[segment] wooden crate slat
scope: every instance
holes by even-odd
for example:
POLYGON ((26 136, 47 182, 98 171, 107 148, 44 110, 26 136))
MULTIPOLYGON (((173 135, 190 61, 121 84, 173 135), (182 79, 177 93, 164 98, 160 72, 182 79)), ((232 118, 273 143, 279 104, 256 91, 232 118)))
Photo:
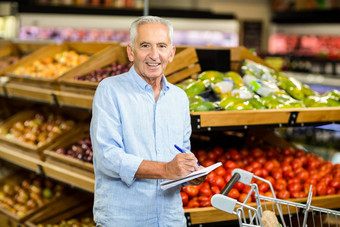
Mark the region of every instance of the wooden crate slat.
POLYGON ((175 56, 172 62, 168 64, 166 69, 165 70, 164 74, 167 76, 177 71, 197 62, 198 62, 198 59, 196 51, 194 47, 189 47, 177 54, 175 56))
POLYGON ((201 127, 210 127, 227 126, 246 125, 269 124, 273 124, 288 123, 289 118, 291 110, 248 110, 244 111, 222 111, 200 112, 195 112, 191 115, 200 115, 201 121, 201 127))
POLYGON ((78 94, 69 92, 57 91, 55 93, 58 103, 62 105, 74 106, 91 109, 92 107, 93 95, 78 94))
MULTIPOLYGON (((128 63, 126 51, 123 50, 123 47, 115 45, 114 46, 110 46, 106 48, 102 51, 92 56, 87 62, 87 63, 75 68, 72 70, 64 74, 63 76, 59 77, 58 81, 62 84, 66 84, 78 87, 83 87, 92 89, 96 89, 99 82, 93 82, 76 80, 74 79, 76 76, 85 75, 93 71, 104 67, 115 62, 117 62, 121 64, 125 63, 126 64, 128 63)), ((60 88, 63 89, 63 87, 60 88)))
POLYGON ((323 122, 340 121, 340 107, 324 107, 320 108, 306 108, 299 112, 298 116, 297 117, 297 123, 317 122, 323 122))
POLYGON ((9 145, 5 143, 1 142, 0 145, 0 156, 1 158, 17 165, 33 171, 38 172, 40 171, 39 167, 42 163, 37 153, 28 152, 13 146, 9 145))
POLYGON ((84 174, 78 172, 70 171, 69 169, 49 163, 43 161, 42 166, 46 175, 71 185, 81 188, 90 192, 94 192, 94 185, 95 181, 94 177, 85 176, 84 174))
POLYGON ((29 86, 29 85, 13 83, 10 82, 5 84, 5 88, 9 96, 13 96, 22 98, 26 99, 30 99, 42 101, 52 103, 54 103, 53 92, 53 90, 42 88, 29 86))
POLYGON ((201 68, 199 64, 196 64, 183 70, 173 74, 167 77, 168 82, 172 83, 176 83, 177 82, 185 79, 189 76, 199 72, 201 71, 201 68))

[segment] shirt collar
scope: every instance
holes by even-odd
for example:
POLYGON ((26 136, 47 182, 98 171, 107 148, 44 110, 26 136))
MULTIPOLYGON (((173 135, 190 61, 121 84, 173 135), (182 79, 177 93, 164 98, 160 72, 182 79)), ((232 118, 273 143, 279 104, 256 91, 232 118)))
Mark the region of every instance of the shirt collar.
MULTIPOLYGON (((129 71, 133 76, 134 79, 138 85, 138 86, 144 90, 145 90, 149 87, 151 87, 135 70, 134 65, 132 65, 129 71)), ((166 79, 166 78, 163 73, 161 82, 162 84, 162 92, 164 93, 170 89, 169 83, 166 79)))

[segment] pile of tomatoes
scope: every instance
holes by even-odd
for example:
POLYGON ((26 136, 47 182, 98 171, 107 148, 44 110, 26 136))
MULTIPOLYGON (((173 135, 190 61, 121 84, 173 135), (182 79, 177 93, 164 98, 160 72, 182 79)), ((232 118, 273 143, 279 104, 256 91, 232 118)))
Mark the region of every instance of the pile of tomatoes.
MULTIPOLYGON (((211 151, 201 150, 193 151, 198 160, 201 165, 206 167, 220 161, 224 164, 211 172, 203 183, 197 186, 189 185, 181 188, 181 194, 184 208, 209 207, 211 198, 215 194, 220 193, 232 176, 232 170, 236 168, 241 168, 269 181, 274 188, 276 197, 282 199, 307 197, 311 184, 312 188, 313 196, 319 196, 336 194, 340 194, 340 164, 333 164, 312 153, 306 152, 302 149, 288 148, 269 148, 265 149, 257 148, 244 148, 240 149, 232 148, 224 149, 220 147, 214 147, 211 151)), ((251 187, 238 182, 229 193, 228 196, 237 200, 243 202, 251 187)), ((272 193, 268 184, 254 178, 253 182, 257 184, 261 195, 272 197, 272 193)), ((255 201, 254 193, 246 202, 255 201)))

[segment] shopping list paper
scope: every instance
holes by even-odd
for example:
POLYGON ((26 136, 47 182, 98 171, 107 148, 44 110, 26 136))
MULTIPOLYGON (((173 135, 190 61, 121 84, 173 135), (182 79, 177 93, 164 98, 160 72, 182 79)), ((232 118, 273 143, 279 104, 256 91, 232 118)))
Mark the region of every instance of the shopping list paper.
POLYGON ((208 167, 201 169, 197 171, 193 172, 186 176, 181 178, 171 180, 167 180, 160 183, 161 187, 161 189, 165 190, 167 189, 178 185, 184 183, 202 176, 208 175, 210 172, 222 165, 221 161, 208 167))

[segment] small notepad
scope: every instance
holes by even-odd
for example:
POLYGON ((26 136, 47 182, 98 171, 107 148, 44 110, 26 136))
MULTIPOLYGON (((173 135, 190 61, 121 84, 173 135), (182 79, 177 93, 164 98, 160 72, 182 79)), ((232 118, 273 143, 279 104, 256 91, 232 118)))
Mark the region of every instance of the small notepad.
POLYGON ((161 187, 161 189, 165 190, 167 189, 178 185, 184 183, 202 176, 208 175, 210 172, 222 165, 221 161, 210 166, 199 170, 191 173, 184 177, 176 179, 171 180, 167 180, 160 183, 161 187))

